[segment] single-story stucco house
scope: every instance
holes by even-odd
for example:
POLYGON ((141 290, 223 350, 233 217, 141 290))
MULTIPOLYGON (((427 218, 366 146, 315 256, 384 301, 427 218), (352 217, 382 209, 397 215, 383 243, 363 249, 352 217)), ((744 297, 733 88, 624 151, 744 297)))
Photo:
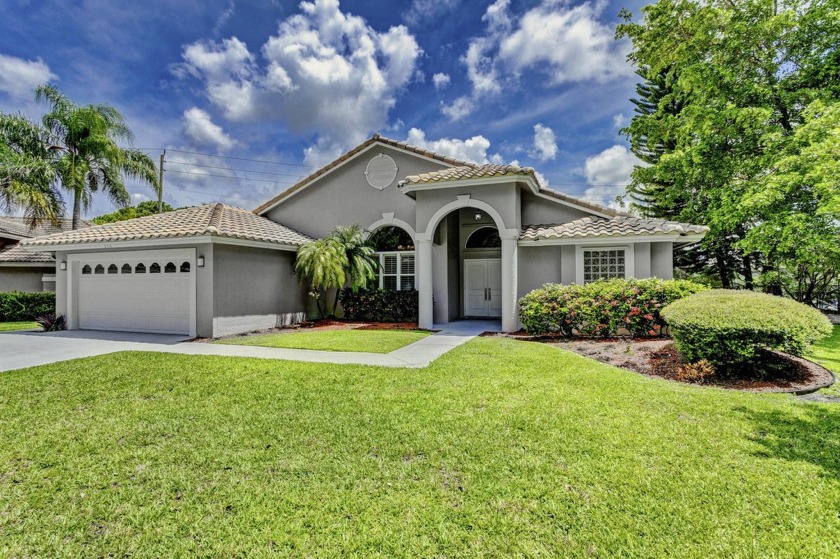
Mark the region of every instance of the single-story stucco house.
MULTIPOLYGON (((72 220, 62 219, 55 223, 43 222, 33 227, 28 219, 22 217, 0 216, 0 292, 11 291, 38 292, 55 290, 55 260, 52 252, 34 252, 25 250, 19 246, 20 240, 67 231, 72 228, 72 220)), ((85 227, 89 225, 86 221, 82 223, 85 227)))
POLYGON ((57 307, 71 329, 102 329, 170 333, 213 337, 291 323, 303 319, 311 308, 306 286, 300 286, 293 274, 295 252, 302 243, 326 235, 337 225, 359 224, 374 235, 387 231, 377 242, 381 266, 378 285, 384 289, 417 289, 419 293, 419 324, 424 328, 462 318, 499 317, 504 331, 518 329, 517 301, 525 293, 548 282, 579 283, 614 277, 672 277, 674 248, 701 241, 706 227, 633 217, 542 187, 530 167, 468 163, 376 135, 250 212, 218 203, 21 241, 25 250, 54 252, 57 263, 57 307))

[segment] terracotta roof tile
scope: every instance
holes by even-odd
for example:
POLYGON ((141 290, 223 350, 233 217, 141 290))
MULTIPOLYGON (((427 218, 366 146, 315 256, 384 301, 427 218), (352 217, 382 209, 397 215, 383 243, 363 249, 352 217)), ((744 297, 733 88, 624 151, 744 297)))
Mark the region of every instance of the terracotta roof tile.
POLYGON ((547 239, 565 239, 625 236, 678 235, 704 234, 709 231, 708 227, 655 219, 647 219, 623 215, 610 218, 588 217, 562 224, 529 225, 524 227, 520 239, 528 241, 533 241, 547 239))
POLYGON ((1 249, 0 250, 0 264, 5 263, 54 263, 54 258, 52 254, 48 252, 33 252, 27 251, 20 247, 18 242, 1 249))
MULTIPOLYGON (((72 219, 62 219, 55 223, 46 221, 40 223, 34 227, 30 227, 29 219, 22 217, 4 216, 0 216, 0 238, 6 234, 16 237, 26 238, 52 234, 70 230, 72 229, 72 219)), ((91 224, 86 221, 82 221, 83 227, 87 227, 91 224)))
POLYGON ((512 165, 488 164, 480 165, 465 165, 414 175, 407 176, 404 180, 400 181, 400 185, 413 185, 460 180, 506 176, 530 176, 536 178, 532 168, 512 165))
POLYGON ((66 245, 85 243, 188 237, 209 235, 297 246, 313 239, 282 225, 256 215, 250 211, 221 204, 207 204, 159 214, 26 240, 20 243, 24 246, 66 245))
POLYGON ((288 196, 304 187, 314 180, 375 143, 381 143, 408 152, 414 153, 455 166, 475 167, 473 163, 457 159, 402 142, 387 138, 375 133, 371 138, 342 155, 333 161, 313 172, 276 196, 265 202, 253 210, 254 214, 259 214, 269 209, 288 196))

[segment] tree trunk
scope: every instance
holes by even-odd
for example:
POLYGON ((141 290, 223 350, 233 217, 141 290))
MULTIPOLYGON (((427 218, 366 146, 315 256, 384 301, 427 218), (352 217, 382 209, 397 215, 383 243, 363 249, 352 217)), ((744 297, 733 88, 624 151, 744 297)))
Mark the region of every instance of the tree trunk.
POLYGON ((72 228, 74 230, 79 229, 81 218, 81 191, 77 189, 74 192, 74 203, 73 207, 72 228))
POLYGON ((754 290, 754 281, 752 269, 751 256, 745 253, 742 258, 743 264, 743 271, 745 284, 745 288, 749 290, 754 290))
POLYGON ((729 273, 725 261, 725 252, 720 248, 715 249, 715 255, 718 273, 721 281, 721 287, 728 290, 731 286, 729 273))

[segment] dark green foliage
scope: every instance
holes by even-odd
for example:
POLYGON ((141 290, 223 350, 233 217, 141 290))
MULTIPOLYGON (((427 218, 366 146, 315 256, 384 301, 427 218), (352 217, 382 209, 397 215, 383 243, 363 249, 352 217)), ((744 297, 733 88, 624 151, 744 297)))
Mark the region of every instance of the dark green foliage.
POLYGON ((763 348, 777 349, 796 355, 802 355, 812 343, 831 334, 832 330, 829 320, 817 310, 792 300, 767 294, 730 290, 711 290, 676 301, 661 311, 671 329, 671 333, 680 352, 688 361, 695 362, 704 359, 717 366, 746 365, 755 360, 763 348))
POLYGON ((62 331, 66 329, 65 319, 63 315, 52 313, 47 313, 37 318, 36 322, 38 323, 44 332, 62 331))
POLYGON ((368 240, 371 245, 379 252, 387 251, 410 250, 414 250, 414 243, 410 236, 404 229, 394 226, 384 226, 379 228, 371 234, 368 240))
POLYGON ((12 322, 33 321, 44 315, 55 312, 55 293, 51 292, 44 292, 32 293, 26 292, 13 291, 9 292, 0 292, 0 322, 12 322))
POLYGON ((342 289, 340 296, 340 301, 343 308, 345 318, 353 320, 368 320, 384 322, 416 322, 418 318, 418 292, 414 290, 395 291, 391 290, 378 290, 361 289, 354 292, 350 289, 342 289))
MULTIPOLYGON (((111 213, 98 216, 92 219, 92 222, 98 225, 117 222, 140 217, 154 215, 158 213, 158 202, 151 200, 142 202, 134 206, 123 208, 111 213)), ((173 207, 164 202, 162 205, 162 212, 168 212, 173 211, 173 207)))
POLYGON ((660 315, 661 308, 678 299, 706 289, 703 285, 685 280, 663 280, 652 278, 640 279, 600 281, 583 285, 577 284, 567 285, 549 284, 526 295, 519 302, 519 316, 525 330, 534 335, 549 334, 599 336, 615 336, 620 328, 626 329, 634 336, 657 336, 661 334, 664 323, 660 315))

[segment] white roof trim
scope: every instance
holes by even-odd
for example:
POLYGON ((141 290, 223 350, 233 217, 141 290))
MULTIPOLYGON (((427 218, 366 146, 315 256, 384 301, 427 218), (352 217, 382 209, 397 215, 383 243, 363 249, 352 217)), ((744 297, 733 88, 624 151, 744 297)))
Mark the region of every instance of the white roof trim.
POLYGON ((705 234, 682 235, 676 232, 651 235, 609 235, 578 237, 548 238, 533 240, 520 240, 518 244, 523 247, 532 246, 575 245, 598 245, 606 243, 623 242, 678 242, 684 244, 688 244, 701 241, 704 238, 705 234))
POLYGON ((154 247, 164 247, 182 245, 207 244, 223 244, 287 251, 297 251, 298 246, 271 242, 242 239, 231 237, 208 235, 188 236, 116 241, 92 241, 76 243, 56 244, 51 245, 23 246, 24 250, 31 252, 85 252, 93 250, 102 251, 109 251, 127 248, 154 247))

